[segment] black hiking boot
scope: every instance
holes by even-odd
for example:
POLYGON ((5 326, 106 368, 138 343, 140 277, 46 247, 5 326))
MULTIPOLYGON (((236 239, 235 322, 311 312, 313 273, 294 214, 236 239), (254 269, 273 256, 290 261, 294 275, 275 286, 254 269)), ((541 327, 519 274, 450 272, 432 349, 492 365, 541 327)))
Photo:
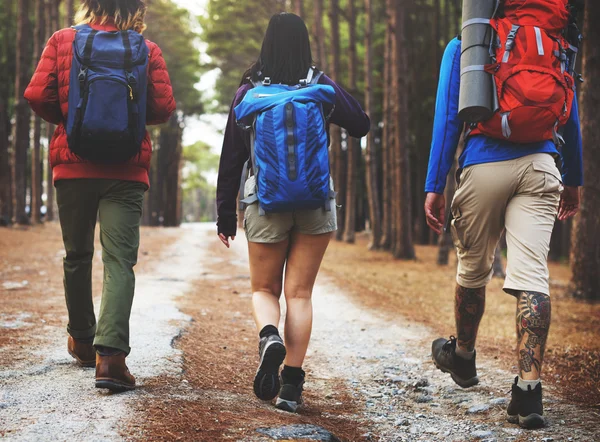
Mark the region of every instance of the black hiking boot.
POLYGON ((464 359, 456 355, 456 338, 451 336, 449 341, 442 337, 432 342, 432 358, 434 363, 438 369, 445 373, 450 373, 452 378, 457 384, 463 388, 468 388, 478 384, 479 380, 477 376, 476 365, 476 353, 471 360, 464 359))
POLYGON ((302 382, 298 385, 288 384, 284 384, 281 389, 279 396, 276 402, 276 408, 286 411, 290 412, 295 413, 302 404, 303 402, 302 398, 303 386, 304 382, 302 382))
POLYGON ((262 400, 268 401, 273 399, 278 395, 280 388, 279 368, 286 356, 286 350, 283 341, 279 335, 270 335, 260 340, 259 345, 260 364, 254 380, 254 392, 257 397, 262 400))
POLYGON ((539 428, 545 426, 545 419, 543 416, 542 391, 541 381, 533 390, 529 385, 527 391, 523 391, 518 385, 518 376, 512 386, 512 397, 507 409, 507 420, 512 423, 517 423, 523 428, 528 429, 539 428))

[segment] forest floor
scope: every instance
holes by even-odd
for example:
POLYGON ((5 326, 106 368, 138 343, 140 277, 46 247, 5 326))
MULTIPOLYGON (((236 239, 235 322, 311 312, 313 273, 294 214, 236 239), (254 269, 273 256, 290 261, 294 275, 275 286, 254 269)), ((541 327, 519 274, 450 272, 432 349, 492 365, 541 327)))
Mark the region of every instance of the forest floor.
MULTIPOLYGON (((0 437, 17 441, 60 440, 103 440, 266 441, 273 440, 416 441, 600 441, 600 353, 600 307, 571 300, 566 293, 568 269, 553 265, 553 322, 544 377, 545 409, 549 424, 545 429, 528 432, 505 421, 505 409, 514 375, 514 299, 502 293, 500 280, 492 282, 478 346, 479 386, 463 391, 430 362, 430 341, 453 333, 453 265, 443 269, 436 265, 434 247, 418 247, 419 261, 405 263, 392 260, 387 253, 366 251, 366 238, 359 237, 356 245, 333 243, 329 250, 314 293, 315 324, 307 361, 306 407, 297 415, 281 412, 253 397, 251 384, 257 362, 257 338, 250 312, 250 292, 245 240, 240 236, 229 251, 217 242, 213 225, 189 225, 179 229, 143 229, 137 276, 137 292, 131 320, 132 348, 128 363, 139 384, 137 391, 112 395, 93 388, 93 369, 78 369, 66 352, 66 313, 62 288, 62 242, 57 224, 25 229, 0 229, 0 437)), ((95 293, 101 292, 101 260, 97 246, 94 274, 95 293)))

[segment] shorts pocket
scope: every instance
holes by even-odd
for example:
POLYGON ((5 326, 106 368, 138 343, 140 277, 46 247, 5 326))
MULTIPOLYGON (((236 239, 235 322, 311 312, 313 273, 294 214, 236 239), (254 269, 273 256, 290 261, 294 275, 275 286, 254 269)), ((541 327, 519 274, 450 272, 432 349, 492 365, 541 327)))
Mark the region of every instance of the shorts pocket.
MULTIPOLYGON (((538 173, 541 178, 539 182, 540 187, 538 191, 542 193, 561 193, 564 189, 559 170, 553 163, 541 162, 533 162, 532 167, 533 171, 538 173)), ((537 179, 535 183, 538 183, 537 179)))
POLYGON ((466 242, 466 227, 465 222, 459 209, 455 207, 452 211, 454 217, 452 221, 450 230, 454 246, 461 251, 469 249, 466 242))

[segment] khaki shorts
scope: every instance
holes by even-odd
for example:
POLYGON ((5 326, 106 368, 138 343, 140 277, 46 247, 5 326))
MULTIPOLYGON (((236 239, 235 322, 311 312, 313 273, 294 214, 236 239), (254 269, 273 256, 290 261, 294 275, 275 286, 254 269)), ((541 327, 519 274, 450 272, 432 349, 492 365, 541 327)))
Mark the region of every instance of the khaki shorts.
MULTIPOLYGON (((292 231, 310 235, 316 235, 330 233, 337 230, 337 218, 335 200, 333 200, 331 212, 321 208, 314 210, 300 210, 282 213, 271 213, 260 217, 257 203, 250 205, 245 209, 244 226, 248 241, 259 243, 277 243, 288 239, 292 231)), ((244 194, 245 198, 255 193, 256 189, 255 177, 251 175, 245 183, 244 194)))
POLYGON ((549 295, 549 276, 547 261, 551 237, 563 188, 560 173, 551 154, 534 154, 514 160, 470 166, 461 171, 451 208, 454 219, 451 230, 458 257, 457 284, 467 288, 478 288, 487 285, 491 280, 495 249, 504 230, 506 230, 507 249, 507 275, 503 289, 512 294, 517 291, 535 291, 549 295))

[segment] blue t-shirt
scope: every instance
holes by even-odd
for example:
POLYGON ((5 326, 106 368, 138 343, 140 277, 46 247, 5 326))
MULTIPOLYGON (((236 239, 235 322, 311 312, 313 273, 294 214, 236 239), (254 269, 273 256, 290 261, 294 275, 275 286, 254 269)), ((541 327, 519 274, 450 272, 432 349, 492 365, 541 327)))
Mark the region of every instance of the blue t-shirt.
MULTIPOLYGON (((425 192, 444 193, 446 178, 451 168, 464 124, 458 117, 458 104, 459 100, 461 41, 455 37, 448 45, 442 59, 437 95, 432 142, 425 192)), ((564 129, 563 137, 566 143, 560 152, 552 140, 537 143, 516 145, 511 142, 495 139, 482 135, 471 136, 467 139, 464 150, 459 159, 459 167, 464 168, 472 165, 510 160, 537 153, 546 153, 563 157, 563 183, 568 186, 581 186, 583 182, 582 159, 582 146, 577 101, 575 98, 569 120, 564 129)))

